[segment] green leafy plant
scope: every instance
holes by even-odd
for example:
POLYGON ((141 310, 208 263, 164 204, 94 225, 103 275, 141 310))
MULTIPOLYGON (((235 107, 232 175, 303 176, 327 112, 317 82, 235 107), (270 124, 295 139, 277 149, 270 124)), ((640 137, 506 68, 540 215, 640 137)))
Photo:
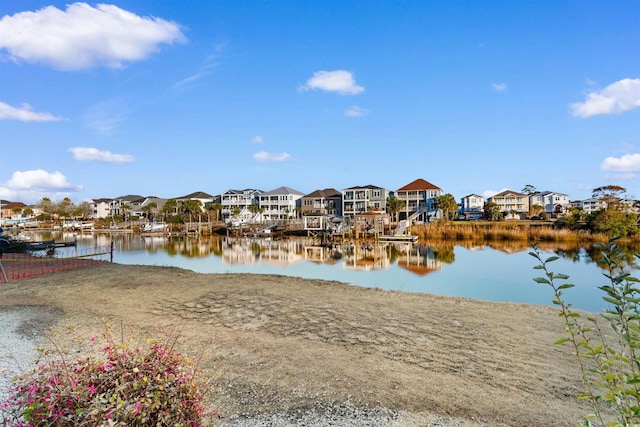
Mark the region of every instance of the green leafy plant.
POLYGON ((573 310, 571 305, 564 298, 564 291, 575 285, 565 282, 570 276, 553 273, 547 265, 560 257, 554 256, 544 259, 542 254, 534 244, 530 254, 541 263, 533 267, 544 272, 543 277, 536 277, 534 281, 552 288, 554 296, 553 303, 561 309, 559 315, 565 322, 567 335, 555 344, 570 344, 575 355, 585 389, 578 397, 591 403, 594 412, 585 416, 584 425, 591 426, 632 426, 640 425, 640 362, 638 358, 640 349, 640 292, 635 285, 640 281, 629 273, 629 266, 623 251, 615 242, 619 238, 615 237, 604 244, 598 244, 597 248, 602 251, 602 258, 599 262, 603 265, 608 283, 599 287, 603 292, 603 299, 610 304, 599 317, 592 317, 573 310), (614 414, 614 420, 608 420, 610 413, 614 414), (603 329, 603 325, 608 325, 609 329, 603 329))
POLYGON ((149 340, 141 346, 137 344, 134 338, 119 343, 113 338, 108 324, 101 338, 90 338, 91 354, 72 362, 67 361, 65 354, 51 338, 55 350, 51 351, 42 350, 42 356, 50 360, 39 364, 36 369, 17 378, 7 400, 0 403, 0 425, 38 426, 203 426, 217 415, 207 407, 206 383, 195 359, 186 357, 176 350, 177 337, 169 337, 163 340, 149 340))

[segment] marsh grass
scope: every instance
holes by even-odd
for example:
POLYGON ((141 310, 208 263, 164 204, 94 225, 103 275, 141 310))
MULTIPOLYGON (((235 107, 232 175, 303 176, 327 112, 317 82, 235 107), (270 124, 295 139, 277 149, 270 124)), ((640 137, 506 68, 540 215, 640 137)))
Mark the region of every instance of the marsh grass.
POLYGON ((411 226, 411 233, 417 235, 423 240, 451 240, 455 241, 476 240, 491 241, 516 240, 528 243, 532 241, 542 242, 546 241, 555 242, 578 242, 586 244, 592 244, 598 242, 603 242, 607 240, 607 236, 603 234, 597 234, 586 231, 577 231, 566 229, 556 229, 552 223, 525 221, 499 222, 480 221, 466 222, 455 221, 453 222, 436 222, 429 224, 411 226))

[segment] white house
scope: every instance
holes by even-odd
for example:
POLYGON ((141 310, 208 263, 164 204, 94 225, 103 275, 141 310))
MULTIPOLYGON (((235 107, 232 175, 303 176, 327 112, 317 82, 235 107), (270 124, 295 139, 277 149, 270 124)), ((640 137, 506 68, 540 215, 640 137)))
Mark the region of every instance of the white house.
POLYGON ((578 208, 583 210, 589 214, 597 211, 607 209, 607 203, 600 199, 592 198, 587 199, 583 200, 573 204, 578 208))
POLYGON ((482 217, 484 210, 485 197, 475 194, 469 194, 469 195, 462 197, 461 201, 459 214, 463 217, 467 219, 476 219, 482 217))
POLYGON ((299 201, 304 195, 304 194, 289 187, 285 187, 283 186, 270 191, 264 192, 259 195, 259 200, 258 204, 262 211, 262 215, 265 221, 278 220, 294 217, 296 214, 296 208, 299 208, 299 201))
POLYGON ((233 215, 234 210, 239 209, 240 212, 244 209, 248 209, 252 204, 259 205, 259 195, 263 193, 263 190, 252 189, 236 190, 230 189, 220 195, 220 202, 222 206, 222 214, 224 218, 233 215))
POLYGON ((99 199, 91 199, 87 202, 91 205, 92 211, 91 218, 96 219, 102 218, 106 218, 110 216, 110 204, 112 199, 106 198, 101 198, 99 199))
POLYGON ((529 196, 529 200, 530 206, 539 205, 543 207, 546 214, 550 216, 561 214, 565 212, 567 208, 571 206, 571 202, 568 195, 549 191, 542 191, 529 196))
POLYGON ((529 197, 525 194, 510 190, 506 190, 486 199, 489 202, 495 203, 500 211, 506 213, 505 217, 515 217, 522 218, 527 216, 529 212, 529 197))

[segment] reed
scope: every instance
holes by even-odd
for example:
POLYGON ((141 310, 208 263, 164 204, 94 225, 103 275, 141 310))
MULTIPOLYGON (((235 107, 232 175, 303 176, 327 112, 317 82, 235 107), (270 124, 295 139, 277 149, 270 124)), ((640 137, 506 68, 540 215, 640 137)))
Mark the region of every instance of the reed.
POLYGON ((479 221, 477 222, 462 222, 436 223, 412 226, 411 233, 419 236, 420 240, 435 241, 455 241, 476 240, 493 241, 514 240, 526 242, 536 241, 565 242, 595 243, 607 241, 608 237, 603 234, 594 233, 584 230, 556 229, 552 223, 540 222, 493 222, 479 221))

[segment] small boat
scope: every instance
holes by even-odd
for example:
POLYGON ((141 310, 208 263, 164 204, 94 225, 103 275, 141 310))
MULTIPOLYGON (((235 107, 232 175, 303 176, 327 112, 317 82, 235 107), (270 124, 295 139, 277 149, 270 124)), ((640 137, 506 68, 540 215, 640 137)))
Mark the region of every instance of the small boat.
POLYGON ((395 234, 393 235, 384 235, 380 236, 379 240, 381 241, 408 242, 415 243, 418 241, 419 237, 415 235, 405 234, 395 234))
POLYGON ((141 232, 146 233, 162 233, 164 232, 167 225, 166 223, 162 222, 151 222, 145 224, 141 226, 141 232))

